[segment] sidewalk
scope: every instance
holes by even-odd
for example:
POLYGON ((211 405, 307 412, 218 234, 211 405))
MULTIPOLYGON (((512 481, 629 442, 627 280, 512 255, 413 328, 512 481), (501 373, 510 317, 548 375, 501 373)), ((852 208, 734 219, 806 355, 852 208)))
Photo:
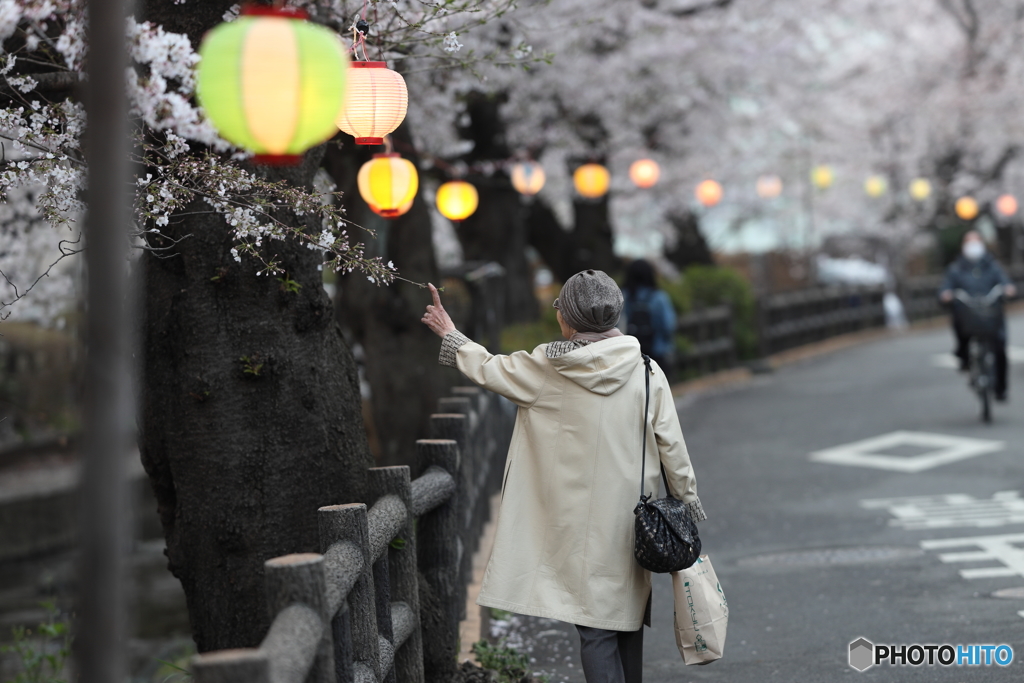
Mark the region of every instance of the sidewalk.
MULTIPOLYGON (((578 656, 579 639, 572 625, 553 620, 519 615, 501 615, 501 619, 481 621, 481 608, 474 603, 479 593, 483 572, 493 544, 499 496, 492 498, 491 522, 485 528, 479 549, 474 557, 474 580, 468 591, 466 619, 461 625, 461 646, 460 661, 475 660, 471 653, 471 645, 483 637, 482 628, 489 628, 492 638, 505 640, 507 645, 529 655, 536 675, 549 675, 551 683, 585 683, 578 656)), ((873 329, 840 336, 817 343, 799 347, 769 357, 765 365, 768 372, 864 344, 935 330, 948 324, 944 317, 919 321, 905 330, 873 329)), ((691 399, 705 393, 714 393, 754 382, 757 376, 748 366, 726 370, 672 386, 678 404, 683 397, 691 399)), ((654 576, 655 628, 646 630, 650 640, 656 631, 672 631, 672 595, 670 582, 666 576, 654 576)), ((1024 303, 1008 309, 1008 315, 1019 315, 1024 309, 1024 303)), ((703 679, 706 671, 685 670, 694 679, 703 679)))

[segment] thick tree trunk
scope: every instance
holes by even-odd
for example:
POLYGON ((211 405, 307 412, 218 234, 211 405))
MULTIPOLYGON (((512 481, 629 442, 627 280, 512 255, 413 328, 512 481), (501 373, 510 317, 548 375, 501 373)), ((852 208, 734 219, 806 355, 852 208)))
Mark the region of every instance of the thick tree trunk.
POLYGON ((601 270, 611 274, 617 273, 621 269, 622 261, 613 252, 613 236, 608 207, 608 195, 597 199, 590 200, 577 198, 574 202, 574 226, 573 237, 575 258, 580 270, 591 268, 601 270))
MULTIPOLYGON (((490 175, 476 174, 467 179, 478 189, 480 202, 476 212, 456 226, 465 260, 496 261, 505 268, 503 321, 507 323, 536 320, 539 313, 533 290, 532 272, 526 257, 527 231, 525 209, 507 174, 500 169, 490 175)), ((468 165, 507 160, 511 155, 506 138, 506 126, 500 114, 500 106, 508 99, 505 95, 472 91, 465 96, 467 124, 459 130, 462 137, 473 142, 473 148, 463 159, 468 165)))
MULTIPOLYGON (((185 589, 194 639, 200 651, 257 645, 269 624, 263 590, 263 561, 274 556, 318 549, 316 508, 325 505, 366 500, 366 468, 372 465, 362 421, 356 367, 336 322, 318 270, 318 254, 296 243, 271 242, 266 248, 279 256, 290 279, 302 285, 298 292, 286 291, 276 277, 257 276, 255 265, 246 258, 238 265, 228 251, 234 245, 226 221, 197 200, 163 231, 183 240, 163 257, 143 254, 140 277, 144 303, 140 324, 140 453, 155 490, 166 537, 169 567, 185 589)), ((204 32, 218 24, 233 0, 196 3, 186 11, 174 0, 152 0, 141 7, 142 18, 187 35, 196 48, 204 32)), ((311 152, 301 167, 270 173, 298 185, 309 185, 323 152, 311 152)))
MULTIPOLYGON (((609 213, 609 195, 605 194, 601 198, 591 199, 576 196, 573 201, 574 215, 572 237, 572 254, 575 268, 574 273, 584 269, 598 269, 613 275, 621 270, 622 260, 613 253, 614 239, 609 213)), ((568 169, 571 175, 580 165, 593 161, 604 164, 604 159, 599 156, 586 158, 578 157, 568 159, 568 169)), ((595 149, 599 147, 598 138, 602 141, 606 139, 602 127, 598 125, 591 144, 595 149)))
POLYGON ((537 196, 526 208, 526 223, 528 227, 528 243, 535 248, 557 281, 563 282, 576 273, 588 267, 580 258, 575 243, 575 233, 565 230, 549 205, 537 196))
POLYGON ((700 230, 697 218, 692 212, 669 215, 669 221, 673 225, 675 233, 675 240, 666 251, 666 257, 677 267, 682 270, 691 265, 714 265, 714 260, 709 247, 700 230))
MULTIPOLYGON (((358 273, 341 278, 336 298, 338 316, 348 324, 363 347, 366 359, 366 377, 370 385, 372 414, 380 445, 379 466, 408 465, 415 468, 415 440, 429 436, 429 415, 436 411, 437 401, 455 378, 438 365, 439 339, 420 320, 431 297, 427 289, 405 282, 396 282, 388 287, 377 287, 358 273)), ((329 148, 325 165, 345 197, 344 201, 349 218, 356 223, 376 230, 379 238, 369 245, 367 254, 393 261, 402 277, 413 281, 440 284, 434 253, 429 209, 423 197, 417 198, 407 214, 388 221, 373 213, 359 195, 355 181, 359 167, 379 149, 355 146, 351 139, 344 135, 345 144, 329 148)), ((418 162, 407 130, 404 126, 394 133, 395 148, 414 163, 418 162)))
POLYGON ((538 304, 533 292, 532 271, 526 259, 527 231, 525 218, 527 207, 523 206, 520 195, 514 190, 508 177, 503 174, 488 176, 475 176, 468 179, 477 187, 480 197, 480 206, 474 214, 457 225, 457 231, 466 260, 499 262, 505 269, 504 288, 504 323, 512 323, 536 320, 539 314, 538 304))
MULTIPOLYGON (((276 277, 257 276, 255 264, 247 257, 238 265, 229 253, 233 241, 223 217, 208 213, 170 221, 169 236, 183 239, 167 258, 144 254, 141 275, 146 298, 140 338, 142 366, 140 448, 144 465, 154 484, 168 545, 169 568, 184 586, 194 638, 200 651, 257 645, 269 625, 263 594, 263 561, 275 556, 318 549, 316 508, 326 505, 366 500, 365 469, 372 465, 362 422, 356 368, 335 321, 318 269, 318 254, 295 242, 271 242, 266 248, 279 256, 290 279, 302 285, 298 292, 288 291, 276 277)), ((296 185, 310 181, 318 155, 311 154, 302 167, 282 174, 296 185)), ((203 212, 209 208, 199 201, 185 211, 203 212)))

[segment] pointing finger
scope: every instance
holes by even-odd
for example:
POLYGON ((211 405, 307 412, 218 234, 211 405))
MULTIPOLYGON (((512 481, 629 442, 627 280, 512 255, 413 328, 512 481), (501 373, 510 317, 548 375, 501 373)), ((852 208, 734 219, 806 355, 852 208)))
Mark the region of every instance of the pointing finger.
POLYGON ((438 291, 433 284, 428 284, 429 288, 431 292, 433 300, 435 306, 441 307, 441 304, 438 291))

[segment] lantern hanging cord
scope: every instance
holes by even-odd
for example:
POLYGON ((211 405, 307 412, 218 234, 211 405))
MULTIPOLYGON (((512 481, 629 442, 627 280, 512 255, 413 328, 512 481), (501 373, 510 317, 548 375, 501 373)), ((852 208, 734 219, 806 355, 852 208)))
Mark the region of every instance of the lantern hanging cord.
POLYGON ((359 12, 359 18, 353 20, 351 28, 352 34, 352 48, 349 50, 354 58, 359 59, 359 48, 362 47, 362 60, 366 61, 370 61, 370 57, 367 56, 367 34, 370 33, 370 24, 367 20, 367 8, 368 0, 362 0, 362 8, 359 12))
POLYGON ((366 37, 368 33, 370 24, 366 20, 368 5, 368 0, 364 0, 362 8, 358 20, 355 20, 350 28, 353 34, 351 52, 357 60, 359 57, 359 48, 362 48, 363 61, 369 61, 366 51, 366 37))
POLYGON ((366 32, 368 28, 367 22, 359 21, 351 27, 352 35, 352 46, 349 51, 355 59, 359 59, 359 49, 362 48, 362 61, 369 61, 366 51, 366 32))

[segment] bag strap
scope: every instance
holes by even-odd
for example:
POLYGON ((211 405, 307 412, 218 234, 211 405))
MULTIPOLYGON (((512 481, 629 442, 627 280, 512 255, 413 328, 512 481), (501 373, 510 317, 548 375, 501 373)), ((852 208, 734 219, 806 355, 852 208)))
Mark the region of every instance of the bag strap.
POLYGON ((643 361, 645 366, 645 408, 643 418, 642 466, 642 470, 640 488, 640 498, 641 502, 645 502, 651 497, 644 495, 645 468, 646 454, 647 417, 649 408, 650 392, 650 386, 651 360, 650 356, 646 354, 642 354, 643 361))

